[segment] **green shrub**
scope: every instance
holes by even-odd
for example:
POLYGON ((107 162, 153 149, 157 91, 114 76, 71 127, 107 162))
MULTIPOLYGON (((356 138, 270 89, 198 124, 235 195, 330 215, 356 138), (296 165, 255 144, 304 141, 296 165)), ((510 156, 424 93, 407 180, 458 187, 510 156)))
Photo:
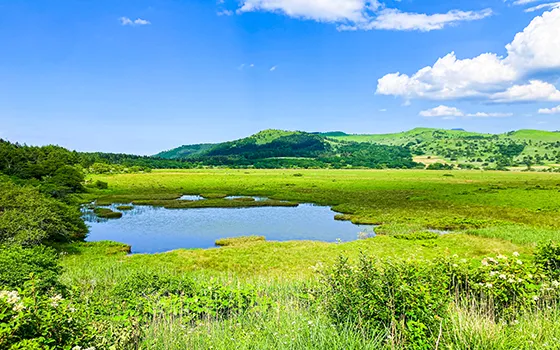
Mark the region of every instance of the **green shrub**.
POLYGON ((453 164, 445 164, 437 162, 429 165, 428 166, 426 169, 429 170, 453 170, 454 166, 453 164))
POLYGON ((164 314, 178 315, 186 321, 193 320, 205 316, 220 317, 227 317, 247 310, 260 304, 267 305, 267 301, 261 298, 249 287, 229 286, 216 283, 211 281, 207 283, 196 283, 186 277, 153 274, 149 273, 136 273, 129 276, 114 287, 112 295, 116 297, 116 303, 142 316, 153 316, 154 311, 164 314))
POLYGON ((0 288, 16 289, 23 288, 25 282, 30 280, 32 275, 36 280, 35 284, 41 290, 46 290, 59 287, 58 281, 58 275, 61 271, 58 261, 59 256, 55 250, 51 248, 43 246, 37 246, 29 248, 25 248, 15 245, 9 246, 0 246, 0 288))
POLYGON ((555 242, 549 241, 548 242, 542 243, 538 245, 536 250, 534 259, 537 266, 553 279, 557 281, 560 280, 560 244, 555 242))
POLYGON ((225 238, 219 239, 215 241, 215 245, 218 246, 233 246, 240 245, 248 243, 257 242, 262 242, 266 240, 267 239, 263 236, 241 236, 243 237, 225 238))
POLYGON ((108 189, 108 182, 100 181, 102 180, 97 180, 94 184, 95 187, 99 189, 108 189))
POLYGON ((470 275, 470 285, 469 298, 475 296, 479 305, 491 307, 496 318, 507 320, 513 318, 522 311, 548 307, 560 301, 560 284, 539 271, 538 266, 518 259, 518 253, 514 253, 512 257, 500 255, 483 259, 481 266, 475 269, 470 275))
POLYGON ((440 324, 445 317, 452 299, 448 291, 450 284, 446 265, 429 262, 413 262, 384 260, 378 262, 363 256, 357 266, 350 265, 343 257, 334 268, 323 275, 324 288, 322 294, 326 310, 332 319, 339 324, 350 322, 363 331, 372 330, 389 330, 391 339, 414 346, 413 349, 433 349, 433 341, 437 336, 440 324))
POLYGON ((0 290, 0 348, 5 349, 69 349, 82 346, 87 347, 92 341, 94 332, 89 328, 85 317, 80 316, 74 305, 59 294, 44 295, 39 293, 32 280, 25 290, 20 291, 12 290, 0 290))
POLYGON ((420 232, 416 232, 405 234, 396 234, 392 236, 397 239, 412 240, 430 240, 439 238, 439 234, 432 232, 427 231, 424 231, 420 232))
POLYGON ((45 242, 81 240, 86 236, 88 229, 81 217, 80 211, 76 208, 44 195, 34 188, 30 187, 18 186, 10 182, 0 180, 0 243, 14 243, 26 245, 37 245, 45 242))

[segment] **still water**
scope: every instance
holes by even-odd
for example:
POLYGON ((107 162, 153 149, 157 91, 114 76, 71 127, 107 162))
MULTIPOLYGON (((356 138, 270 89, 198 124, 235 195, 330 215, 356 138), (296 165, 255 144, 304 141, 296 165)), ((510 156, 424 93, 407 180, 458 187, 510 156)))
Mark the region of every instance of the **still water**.
MULTIPOLYGON (((297 207, 214 208, 188 209, 169 209, 147 206, 135 206, 133 210, 123 212, 122 218, 111 220, 99 219, 92 215, 83 215, 91 229, 87 241, 111 240, 131 245, 133 253, 151 253, 164 252, 181 248, 205 248, 214 247, 216 240, 220 238, 254 235, 265 236, 268 241, 313 240, 330 242, 355 240, 359 237, 374 236, 373 226, 354 225, 350 222, 333 220, 335 213, 328 207, 302 204, 297 207)), ((117 212, 116 204, 110 207, 117 212)))

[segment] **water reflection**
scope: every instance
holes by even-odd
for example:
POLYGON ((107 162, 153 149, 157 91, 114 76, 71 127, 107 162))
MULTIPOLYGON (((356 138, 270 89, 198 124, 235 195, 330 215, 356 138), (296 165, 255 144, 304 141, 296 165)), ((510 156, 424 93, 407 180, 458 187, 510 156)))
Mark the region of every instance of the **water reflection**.
MULTIPOLYGON (((133 253, 150 253, 163 252, 181 248, 213 248, 215 240, 220 238, 253 235, 265 236, 268 241, 311 240, 331 242, 348 241, 375 236, 373 226, 355 225, 350 222, 333 220, 335 213, 328 207, 303 204, 297 207, 214 208, 188 209, 169 209, 147 206, 136 206, 131 210, 123 212, 123 217, 115 220, 100 219, 91 213, 91 209, 84 209, 84 217, 91 229, 87 241, 113 240, 131 245, 133 253)), ((123 204, 116 204, 108 207, 116 211, 116 207, 123 204)))

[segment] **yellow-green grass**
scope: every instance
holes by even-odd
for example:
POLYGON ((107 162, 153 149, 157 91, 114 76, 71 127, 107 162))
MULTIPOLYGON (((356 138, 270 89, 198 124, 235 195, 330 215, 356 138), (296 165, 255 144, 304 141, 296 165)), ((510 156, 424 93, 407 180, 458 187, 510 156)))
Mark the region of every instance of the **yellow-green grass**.
POLYGON ((427 259, 454 255, 476 261, 486 256, 517 251, 528 258, 532 251, 530 247, 501 240, 462 234, 448 234, 437 239, 434 246, 424 246, 422 241, 397 239, 391 236, 384 236, 344 243, 332 243, 309 241, 276 242, 272 241, 240 241, 231 246, 208 249, 182 249, 166 253, 126 255, 129 247, 118 243, 103 242, 99 243, 76 243, 61 248, 70 253, 62 260, 68 275, 87 274, 89 279, 106 274, 107 269, 114 273, 118 271, 141 270, 151 269, 155 271, 165 271, 171 273, 200 273, 218 276, 233 276, 247 281, 256 278, 294 280, 307 279, 315 275, 314 266, 321 265, 328 266, 335 262, 339 256, 345 256, 355 261, 362 254, 383 258, 427 259))
MULTIPOLYGON (((217 193, 231 195, 262 196, 274 199, 298 202, 309 202, 331 206, 335 210, 347 215, 343 217, 356 223, 369 223, 384 224, 385 231, 415 231, 423 229, 447 227, 462 230, 476 230, 491 227, 505 227, 501 230, 505 235, 512 225, 520 229, 531 228, 528 232, 539 232, 538 239, 555 238, 560 228, 560 174, 548 173, 526 173, 467 171, 453 172, 451 177, 446 171, 403 170, 245 170, 203 169, 195 170, 154 171, 148 174, 125 174, 109 176, 93 176, 94 180, 108 181, 110 185, 110 190, 97 190, 87 194, 87 199, 98 199, 98 203, 107 203, 139 200, 136 203, 151 203, 142 201, 177 199, 182 193, 217 193)), ((508 239, 525 243, 530 242, 530 237, 512 237, 508 234, 508 239)), ((204 204, 184 204, 196 206, 204 204)))
POLYGON ((243 236, 241 237, 223 238, 215 241, 215 245, 218 246, 224 247, 229 246, 236 246, 245 244, 259 242, 263 242, 267 239, 263 236, 243 236))

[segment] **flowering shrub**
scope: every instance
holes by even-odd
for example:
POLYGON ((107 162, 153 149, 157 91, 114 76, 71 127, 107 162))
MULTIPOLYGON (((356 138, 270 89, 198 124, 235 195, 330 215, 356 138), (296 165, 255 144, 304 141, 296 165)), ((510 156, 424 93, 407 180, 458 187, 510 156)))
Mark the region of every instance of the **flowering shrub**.
POLYGON ((456 256, 428 261, 409 261, 373 260, 363 256, 357 265, 351 265, 343 258, 331 269, 323 272, 322 304, 335 323, 342 324, 350 322, 359 329, 368 328, 388 331, 390 344, 417 349, 432 349, 440 327, 444 326, 452 302, 466 302, 492 316, 497 321, 514 322, 516 316, 526 311, 552 307, 560 301, 560 281, 550 278, 549 269, 543 269, 542 264, 521 261, 517 252, 510 256, 500 255, 483 259, 479 266, 474 266, 467 261, 456 256))
POLYGON ((90 342, 86 324, 76 314, 76 310, 71 303, 59 294, 45 295, 39 294, 34 286, 22 291, 6 290, 0 291, 0 348, 5 349, 68 349, 90 342))

